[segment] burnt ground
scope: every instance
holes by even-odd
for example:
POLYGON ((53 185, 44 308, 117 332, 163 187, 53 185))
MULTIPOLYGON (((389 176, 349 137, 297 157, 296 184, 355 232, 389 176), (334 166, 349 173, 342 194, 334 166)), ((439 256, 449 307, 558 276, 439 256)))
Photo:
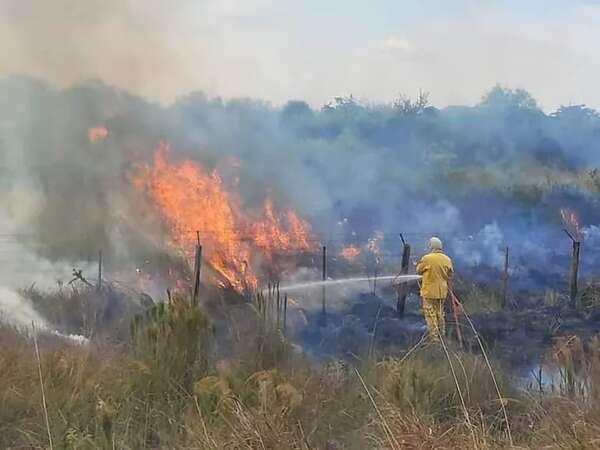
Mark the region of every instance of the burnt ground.
MULTIPOLYGON (((354 293, 345 299, 341 308, 329 304, 324 317, 320 305, 320 295, 317 304, 303 308, 302 300, 290 307, 287 316, 287 336, 307 355, 319 361, 332 358, 363 359, 373 350, 380 355, 402 355, 421 339, 426 329, 420 309, 420 299, 413 288, 407 299, 405 317, 399 318, 395 309, 395 291, 387 287, 372 293, 354 293)), ((577 335, 585 341, 600 332, 600 308, 572 309, 567 306, 565 297, 556 297, 554 306, 548 306, 543 292, 522 291, 514 293, 510 310, 488 311, 481 307, 479 297, 465 301, 465 309, 476 311, 469 315, 486 348, 503 365, 519 373, 537 365, 547 354, 557 337, 577 335)), ((213 321, 219 352, 227 353, 227 349, 257 326, 256 305, 234 291, 203 285, 200 301, 213 321)), ((480 350, 472 328, 461 314, 459 320, 466 350, 479 354, 480 350)), ((582 300, 587 297, 600 297, 600 285, 591 284, 583 290, 582 300)), ((456 342, 456 334, 451 315, 447 316, 448 340, 456 342)), ((460 299, 468 299, 465 287, 460 299)))
POLYGON ((600 316, 598 312, 590 314, 574 310, 567 307, 547 306, 475 315, 472 319, 482 338, 498 357, 514 367, 527 366, 538 363, 548 349, 552 347, 556 338, 563 336, 579 336, 584 342, 600 332, 600 316))
MULTIPOLYGON (((364 358, 370 350, 387 355, 401 354, 413 346, 422 336, 425 330, 425 324, 420 311, 420 299, 413 295, 408 297, 405 316, 399 319, 393 306, 393 300, 370 294, 361 294, 355 297, 347 309, 335 314, 328 314, 325 321, 320 311, 307 316, 308 324, 295 336, 302 342, 306 353, 318 358, 339 357, 353 359, 364 358)), ((557 337, 577 335, 585 341, 594 335, 600 333, 600 312, 593 313, 576 311, 565 306, 544 306, 541 301, 531 301, 519 308, 494 312, 480 312, 469 316, 487 349, 504 365, 518 372, 538 364, 553 344, 557 337)), ((459 320, 466 349, 476 353, 480 352, 473 330, 463 316, 459 320)), ((447 317, 450 340, 456 340, 451 317, 447 317)))
MULTIPOLYGON (((380 355, 401 355, 421 339, 425 331, 425 325, 420 309, 420 298, 412 292, 407 298, 405 316, 400 319, 395 311, 395 292, 382 289, 377 293, 354 293, 346 299, 341 308, 328 308, 325 318, 320 308, 303 309, 301 302, 289 308, 287 318, 287 336, 307 355, 318 360, 334 358, 363 359, 373 350, 380 355)), ((548 306, 542 293, 523 292, 516 295, 514 303, 519 306, 503 311, 477 312, 470 315, 475 327, 491 354, 504 365, 517 371, 536 366, 548 352, 557 337, 577 335, 585 342, 594 335, 600 334, 600 308, 572 309, 565 305, 565 299, 555 302, 560 306, 548 306)), ((256 305, 234 291, 203 285, 200 302, 206 310, 214 326, 218 352, 226 354, 236 340, 241 340, 257 326, 256 305)), ((90 297, 83 301, 72 299, 76 304, 84 304, 89 310, 85 316, 96 317, 105 328, 94 327, 96 335, 108 335, 113 340, 125 335, 130 313, 116 307, 125 305, 139 312, 143 309, 143 301, 129 302, 117 291, 108 290, 101 296, 90 290, 90 297), (92 307, 98 303, 98 311, 92 307)), ((86 327, 62 310, 57 312, 54 297, 44 298, 31 289, 26 295, 40 312, 49 318, 50 322, 65 325, 59 329, 66 333, 85 334, 86 327)), ((478 353, 480 349, 470 325, 463 317, 460 322, 466 350, 478 353)), ((450 335, 447 339, 456 341, 451 318, 447 317, 450 335)), ((583 296, 594 292, 588 287, 583 296)), ((471 307, 467 301, 465 308, 469 311, 471 307)))

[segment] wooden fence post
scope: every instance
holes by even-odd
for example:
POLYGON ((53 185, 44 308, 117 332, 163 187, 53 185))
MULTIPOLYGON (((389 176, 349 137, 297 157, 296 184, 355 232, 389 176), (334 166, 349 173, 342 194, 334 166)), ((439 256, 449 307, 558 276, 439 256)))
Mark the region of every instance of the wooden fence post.
MULTIPOLYGON (((397 294, 398 295, 397 302, 397 313, 399 317, 403 317, 405 312, 405 306, 407 295, 407 286, 405 283, 401 283, 398 287, 397 294)), ((404 275, 408 274, 410 259, 411 248, 409 244, 405 243, 403 239, 403 249, 401 265, 401 274, 404 275)))
POLYGON ((572 257, 571 266, 570 289, 570 295, 571 307, 576 307, 576 300, 578 289, 578 272, 580 253, 580 242, 573 240, 572 245, 572 257))
POLYGON ((97 290, 101 290, 102 284, 102 250, 99 250, 98 267, 98 275, 97 290))
POLYGON ((564 231, 570 238, 572 242, 572 257, 571 261, 570 282, 570 304, 573 309, 576 305, 576 300, 578 289, 578 273, 580 253, 580 238, 579 233, 573 234, 565 228, 564 231))
POLYGON ((284 300, 283 323, 283 332, 284 336, 286 335, 287 327, 287 313, 288 297, 286 292, 284 295, 284 300))
POLYGON ((202 247, 200 244, 199 232, 197 230, 197 242, 195 255, 194 274, 194 280, 192 298, 192 305, 197 307, 198 301, 199 290, 200 284, 200 275, 202 259, 202 247))
MULTIPOLYGON (((325 326, 327 322, 326 303, 326 287, 324 283, 322 286, 322 325, 325 326)), ((322 281, 325 282, 327 278, 327 250, 326 246, 322 246, 322 281)))
POLYGON ((508 292, 508 280, 509 276, 508 272, 509 264, 509 248, 508 245, 505 249, 505 253, 504 270, 503 279, 502 302, 502 309, 506 308, 507 304, 508 292))

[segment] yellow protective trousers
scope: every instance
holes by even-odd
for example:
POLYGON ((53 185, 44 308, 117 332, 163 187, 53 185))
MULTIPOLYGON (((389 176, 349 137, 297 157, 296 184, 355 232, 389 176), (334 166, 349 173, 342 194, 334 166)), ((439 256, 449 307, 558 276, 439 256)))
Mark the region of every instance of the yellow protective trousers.
POLYGON ((439 340, 440 336, 445 336, 445 320, 444 305, 445 299, 429 298, 422 298, 422 310, 429 334, 434 340, 439 340))

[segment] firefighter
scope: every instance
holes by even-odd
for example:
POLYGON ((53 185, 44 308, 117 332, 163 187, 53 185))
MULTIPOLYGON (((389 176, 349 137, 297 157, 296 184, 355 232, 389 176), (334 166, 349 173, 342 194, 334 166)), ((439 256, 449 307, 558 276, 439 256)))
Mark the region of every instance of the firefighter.
POLYGON ((422 298, 422 310, 427 326, 429 334, 434 340, 439 340, 445 333, 444 305, 449 289, 449 282, 453 274, 453 267, 451 259, 443 253, 443 248, 442 241, 436 237, 432 237, 429 241, 428 246, 429 252, 421 258, 416 267, 416 273, 422 276, 420 293, 422 298))

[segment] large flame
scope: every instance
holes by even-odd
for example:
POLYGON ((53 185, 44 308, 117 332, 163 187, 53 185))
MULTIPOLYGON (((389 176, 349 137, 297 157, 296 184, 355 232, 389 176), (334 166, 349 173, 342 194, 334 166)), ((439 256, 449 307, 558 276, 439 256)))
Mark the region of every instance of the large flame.
POLYGON ((273 204, 271 199, 267 198, 264 204, 263 219, 251 225, 252 235, 254 240, 254 244, 269 254, 279 251, 309 250, 311 246, 309 229, 306 223, 292 210, 288 210, 285 214, 286 225, 283 224, 283 218, 278 216, 274 210, 273 204))
POLYGON ((162 142, 155 152, 152 164, 141 168, 132 178, 134 185, 145 192, 161 214, 168 228, 168 243, 189 258, 193 256, 198 231, 203 248, 203 255, 213 269, 235 288, 239 290, 257 285, 258 278, 252 266, 252 260, 259 255, 270 257, 274 252, 297 252, 311 250, 310 227, 292 209, 282 214, 277 213, 270 198, 265 199, 263 212, 242 212, 234 194, 227 191, 218 171, 207 172, 198 164, 188 160, 176 163, 168 161, 168 146, 162 142))

